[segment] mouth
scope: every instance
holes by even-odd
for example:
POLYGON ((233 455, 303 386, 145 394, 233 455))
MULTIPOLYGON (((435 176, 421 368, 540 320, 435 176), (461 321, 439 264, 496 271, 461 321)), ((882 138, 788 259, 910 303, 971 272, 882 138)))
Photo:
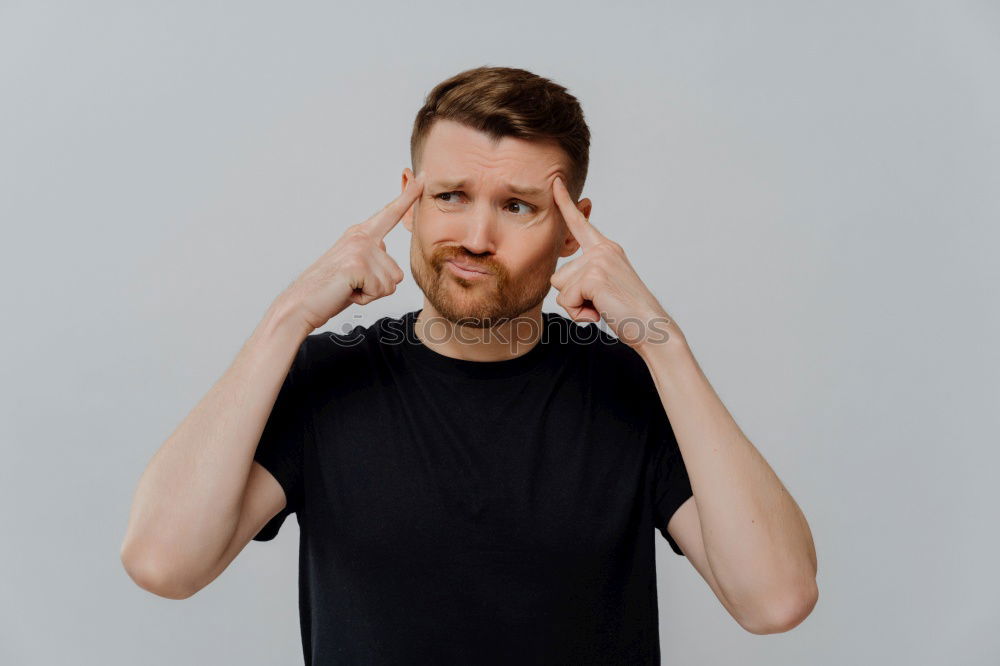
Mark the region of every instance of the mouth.
POLYGON ((467 279, 476 279, 488 276, 490 273, 482 269, 460 263, 454 260, 450 259, 446 262, 453 273, 467 279))

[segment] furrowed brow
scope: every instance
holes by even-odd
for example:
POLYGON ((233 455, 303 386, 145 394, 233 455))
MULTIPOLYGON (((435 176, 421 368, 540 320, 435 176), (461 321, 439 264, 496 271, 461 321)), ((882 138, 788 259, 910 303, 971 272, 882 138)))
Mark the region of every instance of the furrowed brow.
POLYGON ((542 188, 532 187, 524 187, 511 184, 507 186, 510 191, 520 196, 527 196, 529 197, 542 195, 544 191, 542 188))
MULTIPOLYGON (((545 189, 529 186, 521 186, 513 184, 507 184, 505 189, 519 196, 531 197, 542 195, 545 189)), ((446 190, 459 190, 466 187, 466 180, 459 180, 439 181, 435 183, 436 187, 446 190)))

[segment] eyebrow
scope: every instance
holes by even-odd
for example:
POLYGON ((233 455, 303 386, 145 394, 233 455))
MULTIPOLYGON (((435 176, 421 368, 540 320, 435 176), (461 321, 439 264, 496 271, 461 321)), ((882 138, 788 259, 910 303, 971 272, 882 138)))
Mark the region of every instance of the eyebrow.
MULTIPOLYGON (((528 186, 522 186, 508 183, 504 185, 507 190, 519 196, 524 196, 529 197, 542 195, 545 192, 543 188, 528 186)), ((460 180, 438 181, 434 185, 447 190, 454 190, 466 188, 466 181, 462 179, 460 180)))

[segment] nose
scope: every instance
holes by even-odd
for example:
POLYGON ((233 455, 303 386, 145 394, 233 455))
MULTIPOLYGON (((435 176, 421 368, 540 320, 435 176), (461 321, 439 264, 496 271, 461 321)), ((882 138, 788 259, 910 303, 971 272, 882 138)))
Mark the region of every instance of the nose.
POLYGON ((471 254, 495 253, 495 215, 488 209, 488 205, 484 207, 477 206, 466 215, 464 230, 463 245, 471 254))

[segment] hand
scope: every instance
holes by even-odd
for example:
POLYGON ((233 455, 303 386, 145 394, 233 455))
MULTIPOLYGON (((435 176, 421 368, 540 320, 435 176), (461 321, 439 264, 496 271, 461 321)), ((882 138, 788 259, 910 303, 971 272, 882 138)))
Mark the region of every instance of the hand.
POLYGON ((553 195, 570 232, 580 245, 583 254, 560 267, 550 278, 551 283, 560 293, 556 300, 575 322, 599 322, 603 317, 617 337, 635 349, 653 334, 652 323, 658 318, 669 324, 667 313, 636 273, 622 247, 599 232, 576 206, 561 179, 557 177, 553 183, 553 195))
POLYGON ((280 297, 313 331, 353 303, 364 305, 395 292, 396 287, 405 277, 398 264, 387 254, 383 238, 399 221, 423 191, 424 179, 423 174, 408 182, 405 191, 368 219, 348 227, 339 240, 297 278, 280 297))

